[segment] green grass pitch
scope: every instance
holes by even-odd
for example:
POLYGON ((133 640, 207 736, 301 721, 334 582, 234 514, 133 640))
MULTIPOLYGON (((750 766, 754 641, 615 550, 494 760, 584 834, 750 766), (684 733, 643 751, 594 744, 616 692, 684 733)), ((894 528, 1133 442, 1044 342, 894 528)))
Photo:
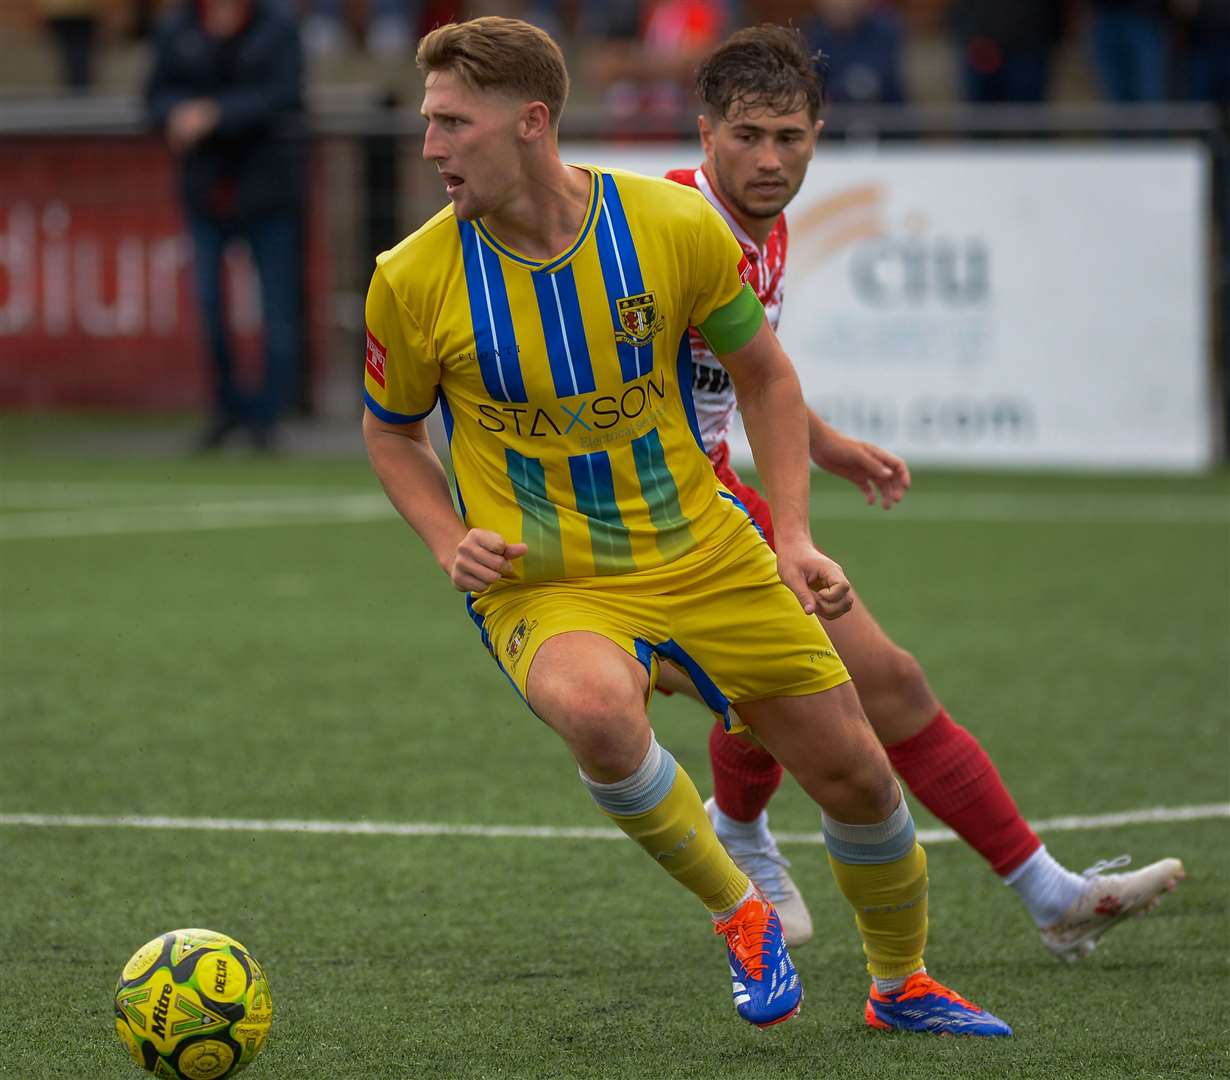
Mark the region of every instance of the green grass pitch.
MULTIPOLYGON (((111 1024, 111 988, 129 953, 157 932, 203 925, 238 937, 266 967, 276 1004, 270 1045, 245 1075, 257 1078, 867 1078, 1217 1077, 1229 1074, 1230 822, 1211 819, 1046 832, 1051 850, 1074 870, 1118 853, 1184 858, 1189 878, 1153 915, 1115 930, 1090 960, 1070 967, 1052 960, 1011 893, 960 843, 931 844, 931 971, 1016 1026, 1015 1038, 988 1042, 870 1033, 860 1018, 866 983, 852 920, 815 845, 785 845, 817 920, 817 939, 795 953, 807 994, 799 1020, 762 1034, 734 1017, 724 955, 699 906, 626 840, 459 836, 376 836, 0 825, 0 1077, 134 1078, 111 1024)), ((459 599, 406 528, 377 512, 330 519, 329 502, 380 497, 364 462, 356 460, 191 461, 25 454, 8 443, 0 485, 0 815, 120 815, 602 827, 560 743, 521 706, 481 647, 459 599)), ((1230 717, 1230 475, 1199 478, 920 474, 903 508, 861 512, 856 492, 817 476, 815 535, 838 558, 888 631, 921 659, 947 708, 988 746, 1026 815, 1034 820, 1226 802, 1230 717)), ((706 716, 678 698, 652 704, 658 736, 706 789, 706 716)), ((814 831, 817 816, 789 782, 771 808, 776 829, 814 831)), ((937 824, 916 806, 920 828, 937 824)))

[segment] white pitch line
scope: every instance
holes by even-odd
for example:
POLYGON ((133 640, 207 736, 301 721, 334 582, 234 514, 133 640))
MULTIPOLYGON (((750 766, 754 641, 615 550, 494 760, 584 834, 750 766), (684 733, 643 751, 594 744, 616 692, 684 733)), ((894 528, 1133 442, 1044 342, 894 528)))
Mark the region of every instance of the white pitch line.
POLYGON ((5 514, 0 517, 0 540, 49 539, 146 533, 185 532, 238 528, 377 521, 396 518, 396 514, 382 492, 344 495, 311 495, 270 500, 188 503, 5 514))
POLYGON ((226 483, 200 482, 90 481, 50 480, 39 481, 0 481, 0 507, 6 508, 75 510, 90 507, 155 501, 183 503, 227 499, 274 499, 306 496, 347 495, 360 493, 353 485, 226 483))
MULTIPOLYGON (((1230 524, 1230 496, 1215 494, 1170 495, 1165 493, 1122 495, 1107 493, 1073 493, 911 494, 889 513, 880 512, 884 520, 937 522, 1098 524, 1107 523, 1166 524, 1230 524)), ((853 510, 844 499, 839 511, 835 496, 828 495, 812 499, 813 514, 823 520, 834 515, 829 512, 830 505, 841 520, 854 519, 860 509, 865 514, 869 508, 857 506, 853 510)))
MULTIPOLYGON (((463 836, 484 838, 608 840, 622 838, 624 833, 608 827, 576 827, 456 824, 417 822, 320 821, 280 819, 183 818, 177 817, 20 814, 0 814, 0 827, 161 829, 256 833, 265 832, 326 835, 417 836, 463 836)), ((1158 807, 1091 816, 1066 816, 1031 822, 1036 832, 1076 831, 1132 825, 1168 823, 1230 818, 1230 802, 1181 807, 1158 807)), ((959 838, 948 829, 919 830, 918 840, 931 844, 951 842, 959 838)), ((780 842, 804 844, 824 844, 820 833, 775 833, 780 842)))
MULTIPOLYGON (((221 529, 391 521, 396 516, 382 493, 308 490, 301 494, 227 501, 193 501, 193 490, 216 497, 216 491, 188 488, 179 492, 180 500, 172 504, 142 504, 120 507, 87 506, 0 514, 0 540, 40 540, 148 533, 189 532, 221 529)), ((864 506, 853 496, 823 495, 812 501, 814 516, 820 521, 887 521, 923 523, 1205 524, 1230 525, 1230 500, 1217 495, 1145 495, 1125 496, 1072 493, 1064 494, 1027 494, 913 495, 887 515, 864 506)))

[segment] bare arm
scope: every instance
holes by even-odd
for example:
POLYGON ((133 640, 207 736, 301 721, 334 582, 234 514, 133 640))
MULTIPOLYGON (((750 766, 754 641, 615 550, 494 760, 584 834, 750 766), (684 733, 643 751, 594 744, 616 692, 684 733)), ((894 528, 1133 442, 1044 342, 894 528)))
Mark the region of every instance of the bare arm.
POLYGON ((730 373, 758 471, 773 511, 775 535, 787 542, 810 541, 807 414, 796 372, 766 319, 751 340, 738 350, 719 359, 730 373))
POLYGON ((884 509, 889 509, 903 498, 911 484, 910 472, 904 460, 874 444, 845 436, 822 420, 814 411, 807 409, 809 450, 811 458, 820 468, 848 480, 863 492, 869 505, 874 505, 878 496, 884 509))
POLYGON ((507 544, 500 535, 489 530, 469 529, 456 513, 444 470, 430 443, 424 421, 401 425, 387 424, 365 409, 363 420, 363 434, 371 464, 393 506, 424 542, 455 587, 462 591, 481 591, 512 569, 508 560, 522 556, 526 550, 525 544, 507 544))
POLYGON ((773 513, 779 571, 782 581, 794 591, 805 611, 834 619, 851 608, 850 585, 838 565, 817 551, 811 538, 809 516, 808 412, 794 368, 766 320, 747 344, 719 359, 730 373, 758 469, 773 513))

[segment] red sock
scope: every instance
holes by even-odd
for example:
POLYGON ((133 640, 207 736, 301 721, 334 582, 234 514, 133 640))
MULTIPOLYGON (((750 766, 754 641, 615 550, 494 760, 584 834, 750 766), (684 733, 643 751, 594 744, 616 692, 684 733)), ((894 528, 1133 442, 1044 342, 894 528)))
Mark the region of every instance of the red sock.
POLYGON ((920 732, 901 743, 885 748, 891 763, 919 801, 960 836, 990 863, 997 875, 1007 875, 1040 847, 1042 843, 1020 814, 991 759, 973 735, 955 723, 941 707, 935 718, 920 732))
POLYGON ((727 734, 722 723, 717 721, 709 734, 709 752, 714 781, 714 795, 718 808, 729 817, 742 822, 754 821, 765 808, 782 781, 784 769, 769 752, 740 738, 727 734))

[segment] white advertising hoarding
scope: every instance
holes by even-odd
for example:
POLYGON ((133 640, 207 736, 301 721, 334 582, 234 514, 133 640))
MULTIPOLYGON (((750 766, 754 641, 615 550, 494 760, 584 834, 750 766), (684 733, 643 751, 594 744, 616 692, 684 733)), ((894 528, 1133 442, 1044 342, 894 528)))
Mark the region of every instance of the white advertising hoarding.
MULTIPOLYGON (((917 463, 1193 470, 1208 467, 1215 454, 1207 311, 1207 159, 1201 146, 1183 143, 1039 147, 1018 145, 953 149, 907 146, 873 151, 822 143, 805 184, 787 212, 791 240, 780 334, 800 373, 806 396, 816 410, 847 433, 879 442, 917 463)), ((699 148, 565 147, 565 158, 653 174, 700 162, 699 148)), ((736 456, 749 457, 741 429, 731 436, 736 456)))

